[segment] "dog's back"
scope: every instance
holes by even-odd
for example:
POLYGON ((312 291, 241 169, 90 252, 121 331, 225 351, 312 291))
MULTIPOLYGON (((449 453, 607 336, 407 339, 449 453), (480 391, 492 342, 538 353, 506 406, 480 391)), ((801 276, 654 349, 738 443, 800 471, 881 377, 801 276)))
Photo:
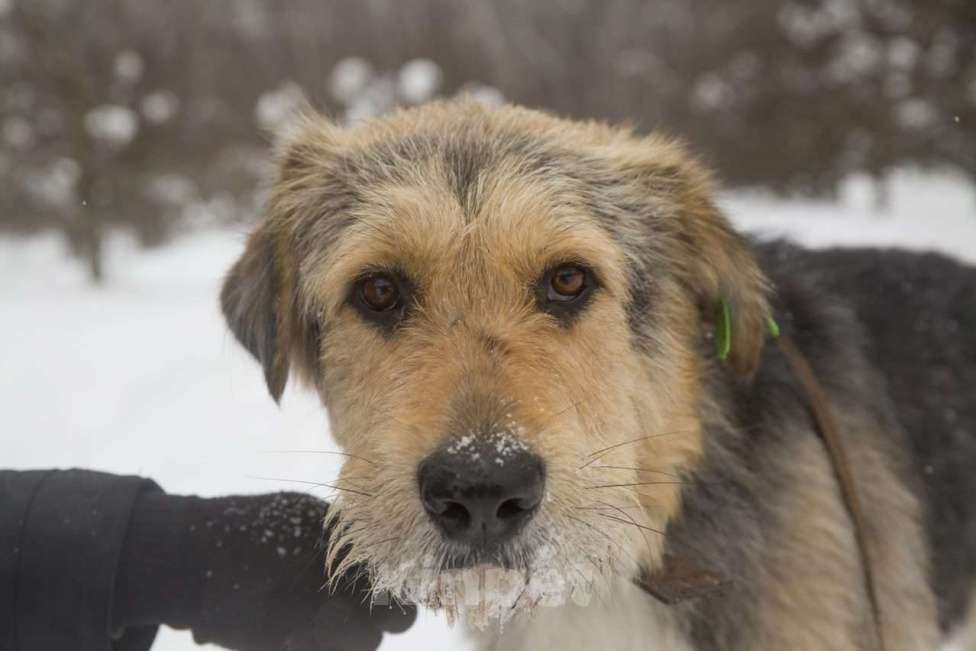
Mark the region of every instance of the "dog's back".
POLYGON ((970 603, 976 576, 976 270, 939 255, 913 253, 899 250, 859 249, 804 250, 778 242, 759 247, 767 267, 789 274, 790 268, 813 272, 818 290, 840 297, 854 309, 867 334, 866 354, 885 377, 897 420, 908 435, 922 502, 926 510, 926 529, 932 556, 932 582, 939 601, 939 617, 945 630, 959 623, 970 603))

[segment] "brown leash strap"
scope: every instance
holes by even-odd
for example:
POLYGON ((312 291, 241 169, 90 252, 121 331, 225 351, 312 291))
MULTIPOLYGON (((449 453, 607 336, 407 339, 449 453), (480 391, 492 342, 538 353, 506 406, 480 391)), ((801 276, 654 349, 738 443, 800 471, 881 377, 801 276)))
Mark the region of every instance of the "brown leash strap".
POLYGON ((856 484, 845 446, 832 413, 828 398, 806 358, 789 337, 781 335, 776 339, 780 349, 801 384, 828 454, 829 459, 837 478, 843 501, 852 521, 855 538, 859 552, 867 595, 871 610, 878 651, 886 651, 871 555, 867 539, 865 519, 856 484))

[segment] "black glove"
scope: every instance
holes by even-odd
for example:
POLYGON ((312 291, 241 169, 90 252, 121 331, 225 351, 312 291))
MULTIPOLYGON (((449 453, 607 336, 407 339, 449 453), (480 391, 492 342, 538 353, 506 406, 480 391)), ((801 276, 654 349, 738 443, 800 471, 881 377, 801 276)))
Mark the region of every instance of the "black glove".
POLYGON ((322 522, 328 505, 312 496, 290 493, 209 499, 149 493, 139 498, 131 518, 117 581, 112 622, 115 627, 163 623, 175 628, 190 628, 197 643, 211 642, 237 651, 371 651, 379 645, 383 632, 400 632, 411 626, 416 611, 399 605, 370 607, 364 579, 343 581, 333 593, 326 585, 322 522))

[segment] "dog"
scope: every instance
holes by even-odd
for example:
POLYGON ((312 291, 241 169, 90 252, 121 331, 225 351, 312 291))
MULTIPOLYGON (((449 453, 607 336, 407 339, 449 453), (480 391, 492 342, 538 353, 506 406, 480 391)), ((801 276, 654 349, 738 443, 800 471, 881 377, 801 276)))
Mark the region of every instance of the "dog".
POLYGON ((885 650, 931 650, 976 619, 972 598, 976 558, 976 271, 937 255, 868 250, 807 251, 785 242, 754 243, 737 233, 716 207, 712 175, 674 139, 514 107, 488 108, 465 98, 404 110, 348 128, 307 113, 281 136, 267 211, 224 281, 220 302, 231 331, 261 364, 271 395, 278 401, 292 372, 319 394, 345 458, 330 519, 329 566, 337 576, 352 567, 366 567, 375 591, 443 610, 467 622, 483 648, 649 649, 674 651, 872 649, 872 612, 854 526, 805 397, 782 353, 770 344, 772 322, 803 351, 829 400, 861 497, 885 650), (640 588, 635 578, 656 572, 672 554, 719 577, 719 588, 678 603, 664 603, 640 588))

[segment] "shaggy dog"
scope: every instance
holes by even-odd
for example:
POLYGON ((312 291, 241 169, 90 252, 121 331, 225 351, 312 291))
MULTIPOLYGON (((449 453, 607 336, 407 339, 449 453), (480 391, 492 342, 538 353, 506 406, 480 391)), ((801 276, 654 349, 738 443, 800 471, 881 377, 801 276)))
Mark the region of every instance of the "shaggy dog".
POLYGON ((872 648, 872 621, 854 531, 806 400, 779 349, 766 344, 771 317, 810 359, 844 436, 862 501, 887 650, 931 650, 966 619, 976 566, 976 273, 941 257, 865 250, 809 252, 781 242, 753 246, 733 230, 715 206, 710 175, 677 142, 594 123, 578 123, 515 107, 492 109, 464 100, 427 105, 345 129, 312 115, 287 132, 277 151, 277 175, 264 217, 227 279, 220 299, 231 330, 262 365, 270 392, 278 400, 292 370, 319 393, 345 458, 332 517, 331 564, 337 574, 354 564, 368 568, 375 590, 448 611, 477 626, 484 647, 505 649, 831 650, 872 648), (633 583, 659 568, 667 553, 721 576, 722 588, 671 606, 656 600, 633 583))

